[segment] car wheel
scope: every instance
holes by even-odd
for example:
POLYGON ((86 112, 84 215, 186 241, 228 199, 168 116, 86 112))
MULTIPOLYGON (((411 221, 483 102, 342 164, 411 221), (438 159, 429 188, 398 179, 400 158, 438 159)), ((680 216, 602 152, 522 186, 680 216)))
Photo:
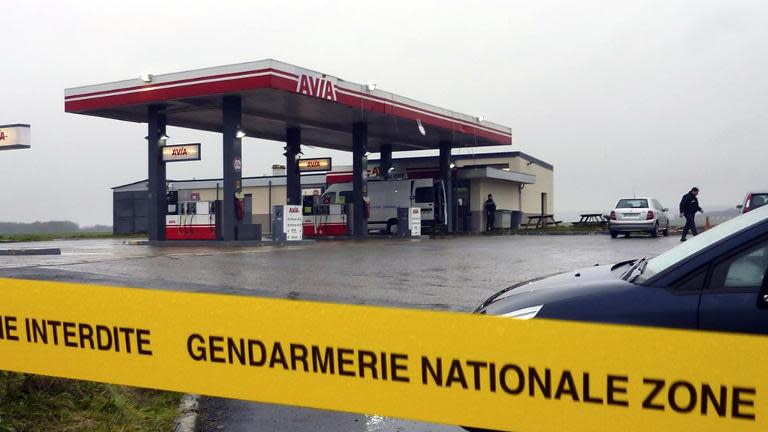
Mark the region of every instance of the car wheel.
POLYGON ((610 231, 610 237, 614 239, 618 237, 618 232, 614 231, 610 231))
POLYGON ((664 231, 663 229, 662 233, 664 237, 668 237, 669 235, 669 223, 666 224, 664 231))
POLYGON ((387 223, 386 234, 391 235, 398 235, 399 233, 399 227, 397 223, 397 222, 390 221, 387 223))
POLYGON ((650 233, 652 238, 654 238, 658 237, 659 227, 657 222, 654 227, 654 228, 650 233))

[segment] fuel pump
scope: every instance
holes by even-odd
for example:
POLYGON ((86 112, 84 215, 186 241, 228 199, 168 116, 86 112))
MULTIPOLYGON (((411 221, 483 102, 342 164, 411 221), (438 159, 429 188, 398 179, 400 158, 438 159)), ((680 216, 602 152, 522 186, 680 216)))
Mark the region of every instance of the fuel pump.
POLYGON ((171 190, 166 193, 167 204, 167 208, 166 215, 178 215, 178 191, 171 190))
POLYGON ((207 201, 178 201, 172 206, 169 199, 168 213, 166 216, 166 239, 171 240, 216 240, 216 221, 215 203, 207 201))

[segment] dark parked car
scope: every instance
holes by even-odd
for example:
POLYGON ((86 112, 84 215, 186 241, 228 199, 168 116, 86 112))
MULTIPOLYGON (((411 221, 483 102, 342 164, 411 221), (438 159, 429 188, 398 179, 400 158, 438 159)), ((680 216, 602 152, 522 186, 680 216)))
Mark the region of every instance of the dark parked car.
POLYGON ((656 257, 597 266, 537 279, 512 286, 495 294, 477 308, 476 313, 505 316, 527 319, 535 317, 596 322, 750 333, 768 333, 768 206, 763 206, 724 223, 656 257))

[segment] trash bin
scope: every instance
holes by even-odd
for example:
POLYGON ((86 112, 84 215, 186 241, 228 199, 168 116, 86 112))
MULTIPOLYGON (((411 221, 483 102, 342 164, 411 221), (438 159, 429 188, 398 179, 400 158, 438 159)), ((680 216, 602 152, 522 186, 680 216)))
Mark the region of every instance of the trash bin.
POLYGON ((496 210, 495 215, 495 229, 507 229, 511 228, 511 211, 502 209, 500 210, 496 210))
POLYGON ((511 211, 511 219, 510 228, 513 229, 519 229, 522 223, 522 218, 523 214, 522 211, 511 211))

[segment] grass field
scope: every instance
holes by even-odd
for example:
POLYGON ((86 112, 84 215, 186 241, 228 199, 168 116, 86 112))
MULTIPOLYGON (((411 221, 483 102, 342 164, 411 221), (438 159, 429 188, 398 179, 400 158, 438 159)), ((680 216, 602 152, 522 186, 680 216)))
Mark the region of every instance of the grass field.
POLYGON ((112 238, 116 237, 123 238, 144 238, 147 236, 142 234, 134 235, 124 235, 116 236, 109 232, 72 232, 70 233, 44 233, 22 234, 0 234, 0 243, 5 242, 17 242, 40 241, 45 241, 65 239, 91 239, 112 238))
POLYGON ((591 226, 565 225, 561 224, 560 226, 550 226, 544 229, 528 228, 521 228, 509 230, 510 229, 504 230, 505 233, 516 234, 529 234, 552 233, 572 234, 589 233, 595 234, 604 232, 607 233, 607 228, 604 226, 591 226))
POLYGON ((96 383, 7 372, 0 372, 0 432, 29 432, 58 431, 62 432, 89 431, 155 432, 172 430, 181 394, 96 383))

